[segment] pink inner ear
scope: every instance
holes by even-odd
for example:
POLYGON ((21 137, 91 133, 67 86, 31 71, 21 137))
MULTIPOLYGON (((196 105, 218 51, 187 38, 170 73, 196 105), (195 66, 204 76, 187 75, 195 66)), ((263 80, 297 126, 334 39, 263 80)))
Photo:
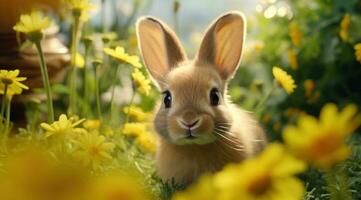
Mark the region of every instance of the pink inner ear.
POLYGON ((226 41, 229 39, 232 32, 226 30, 221 28, 220 30, 216 30, 217 32, 215 33, 216 37, 216 42, 217 40, 216 47, 215 60, 214 60, 217 66, 219 66, 220 70, 220 71, 227 70, 227 69, 223 68, 226 66, 228 57, 227 53, 230 52, 231 47, 231 43, 226 41))
POLYGON ((235 12, 230 12, 218 18, 210 27, 206 33, 201 44, 201 46, 197 56, 197 62, 202 63, 209 63, 213 64, 221 75, 222 79, 226 80, 233 76, 238 66, 241 57, 244 39, 245 22, 243 17, 241 13, 235 12))
POLYGON ((147 17, 139 20, 137 27, 137 32, 139 40, 139 45, 145 64, 154 80, 155 80, 159 83, 163 81, 164 76, 169 72, 172 67, 177 65, 177 63, 181 62, 187 59, 186 55, 177 37, 173 31, 164 23, 157 19, 151 17, 147 17))
POLYGON ((217 25, 215 29, 216 50, 214 63, 219 67, 219 71, 226 76, 230 76, 234 73, 238 66, 241 57, 243 42, 243 25, 242 21, 238 20, 232 20, 225 24, 220 24, 220 26, 217 25))
POLYGON ((166 73, 167 69, 168 62, 167 57, 167 53, 165 47, 165 43, 163 33, 161 29, 160 25, 155 22, 149 20, 144 22, 140 29, 140 37, 141 49, 143 56, 144 61, 149 70, 154 78, 158 79, 166 73))

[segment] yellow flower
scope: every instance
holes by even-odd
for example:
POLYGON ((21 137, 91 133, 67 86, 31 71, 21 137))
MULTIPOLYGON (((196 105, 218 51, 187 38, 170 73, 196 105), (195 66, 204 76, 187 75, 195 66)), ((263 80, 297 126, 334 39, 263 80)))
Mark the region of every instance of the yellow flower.
POLYGON ((300 30, 300 28, 297 22, 294 21, 290 23, 289 28, 289 33, 293 44, 298 47, 299 45, 300 47, 301 42, 302 34, 300 30))
POLYGON ((71 118, 69 120, 65 114, 61 114, 58 121, 53 122, 52 124, 42 123, 39 125, 46 131, 45 133, 45 137, 55 136, 60 137, 69 137, 67 136, 73 137, 75 133, 76 134, 82 133, 85 130, 81 128, 75 128, 75 127, 85 121, 83 120, 85 119, 78 120, 76 121, 71 118))
POLYGON ((80 53, 76 53, 75 58, 75 66, 79 68, 84 68, 85 66, 85 62, 84 58, 80 53))
POLYGON ((73 10, 88 11, 94 9, 95 6, 94 5, 89 3, 89 0, 64 0, 67 5, 73 10))
POLYGON ((157 141, 154 133, 153 133, 146 131, 139 135, 136 139, 137 144, 143 148, 147 151, 154 153, 156 149, 157 143, 157 141))
POLYGON ((149 95, 150 89, 151 91, 150 81, 151 80, 147 79, 139 69, 135 68, 132 74, 132 76, 134 84, 140 92, 146 95, 149 95))
POLYGON ((49 27, 51 23, 51 21, 48 17, 44 17, 39 11, 34 11, 29 14, 25 14, 20 16, 20 20, 13 28, 15 31, 24 33, 26 34, 34 32, 41 32, 45 29, 49 27))
POLYGON ((85 173, 81 168, 71 164, 63 162, 65 160, 61 160, 50 155, 49 151, 45 151, 33 147, 21 146, 22 150, 18 149, 7 156, 7 159, 2 159, 2 164, 1 169, 2 173, 0 181, 0 199, 5 200, 15 199, 20 200, 36 200, 55 199, 60 200, 81 199, 79 194, 84 188, 86 181, 85 173), (61 190, 58 189, 60 185, 61 190))
POLYGON ((99 120, 87 120, 83 123, 83 127, 87 129, 88 130, 97 130, 99 129, 101 125, 101 121, 99 120))
POLYGON ((13 28, 15 31, 25 33, 30 41, 35 42, 36 42, 41 40, 43 36, 43 31, 51 25, 51 21, 48 17, 44 17, 39 11, 33 11, 32 13, 23 15, 20 16, 20 20, 13 28))
POLYGON ((218 195, 219 195, 217 192, 212 179, 213 177, 209 175, 205 175, 200 178, 198 182, 187 189, 186 191, 182 192, 175 193, 175 194, 172 199, 173 200, 221 200, 218 195))
POLYGON ((85 21, 89 20, 90 17, 88 12, 95 9, 97 7, 94 5, 89 3, 89 0, 64 0, 65 2, 69 7, 72 11, 73 16, 78 17, 83 21, 85 21))
POLYGON ((348 34, 348 30, 341 29, 339 33, 339 35, 343 42, 344 40, 344 42, 348 41, 348 37, 349 39, 348 34))
POLYGON ((361 63, 361 43, 359 43, 354 46, 356 59, 361 63))
POLYGON ((145 123, 134 122, 130 123, 126 123, 122 131, 124 135, 135 138, 138 145, 145 149, 146 150, 151 152, 155 152, 156 144, 156 137, 154 134, 154 133, 148 131, 147 128, 147 124, 145 123))
POLYGON ((361 123, 361 115, 357 114, 357 107, 354 105, 347 105, 342 111, 338 112, 337 106, 334 104, 326 104, 321 111, 319 120, 311 116, 302 116, 299 118, 297 126, 290 126, 285 129, 283 133, 284 139, 286 144, 292 153, 299 158, 307 161, 319 168, 325 168, 330 167, 337 163, 346 159, 349 155, 351 151, 351 148, 345 144, 345 140, 361 123))
POLYGON ((258 53, 262 51, 264 47, 264 43, 260 42, 256 42, 253 47, 256 52, 258 52, 258 53))
POLYGON ((119 62, 122 63, 126 63, 130 64, 135 67, 137 68, 141 68, 142 66, 140 62, 140 60, 138 56, 131 56, 125 52, 124 48, 119 46, 114 49, 109 48, 105 48, 103 49, 105 53, 109 55, 115 59, 119 62))
POLYGON ((76 158, 84 164, 88 166, 92 166, 94 170, 95 169, 99 167, 101 163, 112 158, 110 154, 113 150, 115 147, 114 143, 108 142, 106 142, 106 140, 104 136, 98 134, 98 131, 92 131, 90 132, 84 132, 77 137, 73 142, 77 147, 78 149, 74 154, 75 158, 76 158))
POLYGON ((116 39, 117 39, 118 36, 116 32, 110 32, 106 33, 103 33, 101 36, 102 41, 105 43, 107 43, 116 39))
POLYGON ((147 127, 145 123, 133 122, 131 123, 126 123, 122 131, 124 135, 132 137, 137 137, 145 132, 147 132, 147 127))
POLYGON ((133 34, 129 37, 128 42, 130 47, 137 47, 138 45, 137 37, 136 34, 133 34))
POLYGON ((103 63, 103 61, 99 58, 95 58, 92 60, 92 64, 94 68, 100 67, 103 63))
POLYGON ((92 44, 95 39, 95 36, 90 34, 86 34, 88 35, 83 36, 82 40, 84 44, 85 48, 89 48, 91 44, 92 44))
POLYGON ((351 18, 350 13, 349 15, 348 13, 344 15, 341 22, 340 27, 343 29, 349 29, 351 21, 351 18))
POLYGON ((309 79, 305 80, 304 83, 305 95, 308 97, 310 97, 315 88, 315 84, 313 80, 309 79))
POLYGON ((294 81, 292 77, 286 72, 280 68, 275 66, 272 70, 274 76, 277 83, 289 94, 293 93, 294 89, 298 86, 296 86, 294 81))
POLYGON ((15 94, 21 94, 23 89, 29 89, 27 86, 19 82, 27 80, 26 79, 26 77, 18 77, 18 76, 20 72, 19 70, 9 70, 11 71, 5 70, 0 70, 0 94, 4 94, 5 92, 5 85, 7 85, 7 92, 6 90, 7 96, 12 96, 15 94))
POLYGON ((278 199, 286 199, 290 200, 295 199, 301 199, 304 192, 304 187, 301 181, 293 176, 306 170, 306 164, 296 159, 286 152, 285 148, 280 144, 275 143, 269 145, 260 155, 255 158, 246 161, 238 165, 230 165, 215 176, 215 187, 220 190, 220 199, 242 199, 246 200, 251 199, 265 199, 269 200, 278 199), (236 179, 233 177, 242 177, 242 179, 236 179))
POLYGON ((108 175, 104 175, 98 178, 94 181, 91 189, 89 194, 89 198, 85 199, 94 200, 148 200, 149 198, 144 192, 140 184, 136 181, 135 181, 133 177, 129 177, 124 175, 114 174, 110 174, 108 175))
POLYGON ((288 53, 288 57, 290 64, 291 68, 294 70, 296 70, 298 67, 298 61, 296 53, 291 49, 289 49, 287 53, 288 53))
POLYGON ((152 115, 149 113, 144 112, 141 108, 133 105, 132 106, 128 106, 123 108, 123 112, 128 115, 128 116, 136 121, 148 121, 150 120, 152 115))
POLYGON ((343 41, 347 41, 348 39, 348 33, 351 21, 351 17, 348 13, 344 15, 340 24, 340 30, 339 34, 341 38, 343 41))
POLYGON ((261 154, 255 157, 238 164, 231 164, 227 166, 221 171, 217 173, 212 177, 204 177, 195 185, 191 187, 184 192, 176 194, 173 200, 181 200, 185 199, 190 200, 206 199, 223 200, 237 200, 235 199, 250 200, 262 199, 273 200, 283 199, 292 200, 297 200, 302 198, 305 190, 302 182, 294 176, 297 174, 303 172, 306 168, 305 163, 292 157, 281 144, 273 143, 268 146, 261 154))

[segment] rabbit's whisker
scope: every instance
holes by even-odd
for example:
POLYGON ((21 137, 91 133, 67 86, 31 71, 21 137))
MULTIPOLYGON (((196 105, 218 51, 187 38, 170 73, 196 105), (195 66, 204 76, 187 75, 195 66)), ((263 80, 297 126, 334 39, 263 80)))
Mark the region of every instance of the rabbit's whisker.
POLYGON ((236 138, 231 135, 230 134, 230 133, 223 132, 219 130, 215 132, 217 133, 215 134, 219 135, 225 139, 229 140, 228 141, 233 143, 234 144, 238 145, 240 144, 237 138, 236 138))
POLYGON ((225 126, 221 126, 220 125, 216 126, 216 127, 222 130, 225 130, 226 131, 230 129, 230 127, 225 126))
POLYGON ((218 122, 215 124, 226 125, 232 125, 232 123, 222 122, 218 122))
POLYGON ((229 142, 230 142, 234 145, 238 146, 241 145, 237 142, 238 141, 232 138, 230 138, 228 134, 222 134, 222 132, 218 130, 219 131, 215 131, 215 133, 216 135, 221 137, 229 142))
POLYGON ((220 131, 224 134, 226 134, 232 136, 233 136, 232 133, 228 127, 222 127, 218 126, 214 128, 220 131))
POLYGON ((232 144, 233 145, 237 145, 238 147, 239 143, 238 142, 228 137, 223 134, 219 133, 216 133, 216 135, 224 139, 228 142, 232 144))
POLYGON ((231 131, 227 128, 223 128, 218 126, 214 128, 214 129, 219 131, 224 134, 226 134, 232 136, 232 132, 229 132, 231 131))
MULTIPOLYGON (((239 144, 233 143, 234 142, 230 143, 225 143, 228 144, 227 147, 240 152, 243 152, 244 148, 244 146, 239 144)), ((228 139, 223 137, 223 135, 217 133, 217 136, 218 134, 221 138, 222 137, 228 141, 229 141, 228 139)))

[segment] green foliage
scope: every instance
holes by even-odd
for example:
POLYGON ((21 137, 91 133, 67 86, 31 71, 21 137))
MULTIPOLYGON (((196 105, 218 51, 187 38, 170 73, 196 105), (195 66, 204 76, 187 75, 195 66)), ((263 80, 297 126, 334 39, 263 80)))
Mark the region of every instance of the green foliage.
MULTIPOLYGON (((264 112, 260 117, 261 121, 266 114, 273 117, 267 122, 263 122, 271 140, 281 140, 281 130, 287 124, 291 124, 297 119, 297 115, 292 117, 284 114, 290 108, 296 108, 301 111, 317 116, 322 106, 328 102, 335 102, 341 106, 351 103, 356 104, 361 108, 361 86, 360 82, 361 72, 360 62, 356 61, 354 45, 361 41, 361 13, 361 2, 357 0, 346 1, 340 0, 305 0, 301 1, 293 0, 287 2, 291 7, 293 18, 282 17, 275 17, 271 19, 264 18, 262 13, 251 21, 248 39, 259 41, 263 44, 263 49, 259 52, 253 52, 251 57, 241 64, 241 67, 230 88, 231 95, 247 109, 252 109, 256 101, 260 100, 262 96, 266 94, 272 84, 271 68, 276 65, 285 69, 295 80, 298 86, 295 92, 289 96, 275 95, 269 100, 264 112), (348 41, 342 41, 339 35, 341 20, 346 13, 351 14, 351 22, 348 41), (292 42, 288 25, 292 22, 297 22, 302 34, 301 45, 295 46, 292 42), (307 95, 303 84, 307 80, 313 80, 315 84, 313 94, 319 93, 319 97, 315 99, 307 95), (298 62, 298 69, 292 69, 287 54, 288 49, 295 50, 298 62), (258 89, 261 94, 256 95, 252 86, 261 79, 261 85, 258 89), (281 123, 281 129, 275 129, 276 123, 281 123)), ((351 188, 352 199, 361 199, 359 192, 361 190, 360 179, 360 144, 360 138, 357 134, 351 140, 354 148, 354 152, 350 159, 339 167, 346 170, 346 175, 350 178, 347 182, 351 188)), ((325 177, 317 170, 311 169, 301 177, 307 184, 307 194, 305 199, 322 199, 329 198, 325 177)), ((332 191, 343 191, 336 183, 332 191)), ((342 181, 342 176, 337 176, 336 181, 342 181)))

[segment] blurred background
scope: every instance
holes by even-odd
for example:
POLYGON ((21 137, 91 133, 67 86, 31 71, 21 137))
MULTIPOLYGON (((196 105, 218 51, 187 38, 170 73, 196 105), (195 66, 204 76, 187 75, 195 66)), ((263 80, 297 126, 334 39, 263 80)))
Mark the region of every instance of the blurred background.
MULTIPOLYGON (((341 106, 350 103, 361 104, 361 85, 359 79, 361 75, 360 61, 355 47, 361 40, 361 0, 305 0, 301 1, 291 0, 199 0, 195 1, 187 0, 96 0, 92 1, 99 8, 90 12, 90 19, 83 27, 83 36, 98 35, 106 44, 95 40, 92 55, 99 55, 103 46, 113 47, 118 45, 123 46, 132 54, 138 54, 135 32, 135 24, 137 17, 145 15, 152 15, 159 18, 169 24, 177 33, 191 58, 197 50, 205 30, 210 22, 222 13, 232 10, 237 10, 242 12, 246 15, 248 24, 247 37, 240 69, 232 83, 230 93, 233 100, 247 109, 252 110, 257 102, 265 95, 272 85, 273 78, 271 72, 272 66, 279 66, 293 76, 298 86, 294 94, 288 95, 280 90, 267 102, 266 109, 273 117, 270 123, 277 128, 282 127, 280 123, 289 121, 289 116, 284 117, 283 113, 304 112, 317 115, 321 106, 328 102, 335 102, 341 106)), ((10 61, 18 58, 2 60, 1 55, 13 55, 13 49, 19 50, 12 27, 18 19, 20 14, 35 9, 41 9, 54 16, 57 25, 52 34, 59 32, 56 38, 63 44, 50 45, 48 54, 58 52, 60 62, 48 63, 54 83, 61 82, 62 78, 54 76, 65 68, 70 59, 65 56, 67 51, 64 46, 69 46, 71 25, 69 16, 61 1, 37 0, 30 1, 20 0, 7 1, 1 0, 0 17, 0 37, 3 47, 0 51, 0 61, 2 66, 9 66, 10 61)), ((14 63, 10 65, 24 66, 23 75, 28 77, 30 88, 38 87, 42 84, 33 84, 31 80, 41 80, 38 73, 34 73, 34 67, 29 69, 27 59, 26 62, 14 63)), ((119 104, 128 102, 130 97, 122 93, 130 94, 130 77, 125 76, 117 94, 122 94, 116 96, 119 104)), ((109 81, 104 78, 101 91, 107 91, 110 85, 109 81)), ((151 103, 147 106, 150 110, 153 106, 154 98, 149 98, 151 103)), ((84 47, 80 47, 80 53, 84 54, 84 47)), ((267 113, 262 113, 268 121, 267 113)))
MULTIPOLYGON (((188 0, 184 1, 179 1, 179 10, 177 16, 178 33, 182 41, 190 48, 193 42, 199 38, 210 23, 212 21, 218 16, 225 12, 232 10, 238 10, 244 12, 247 16, 251 16, 255 14, 256 8, 259 2, 252 0, 243 1, 231 0, 217 0, 211 1, 203 0, 195 1, 188 0)), ((148 1, 144 4, 143 4, 139 10, 138 15, 151 15, 163 20, 165 22, 175 28, 174 9, 174 1, 170 0, 155 0, 153 1, 148 1)), ((132 12, 132 7, 133 1, 130 0, 126 1, 120 1, 112 0, 107 2, 107 7, 111 12, 107 12, 107 25, 114 23, 114 17, 115 12, 123 11, 121 15, 129 16, 132 12), (113 7, 118 9, 110 9, 113 7)), ((125 21, 126 17, 120 17, 119 21, 122 23, 125 21)), ((101 23, 98 19, 95 23, 101 23)))
MULTIPOLYGON (((151 15, 161 19, 171 26, 177 33, 191 58, 194 55, 201 41, 204 31, 211 22, 222 13, 232 10, 242 11, 246 15, 248 25, 247 36, 241 66, 231 84, 230 94, 233 101, 251 111, 272 86, 273 80, 271 70, 273 66, 279 66, 285 70, 294 78, 297 85, 296 91, 290 95, 278 89, 265 105, 266 112, 259 115, 270 129, 280 131, 283 125, 293 121, 293 116, 302 113, 317 115, 322 105, 328 102, 334 102, 342 106, 349 103, 355 103, 361 106, 361 85, 359 80, 361 76, 360 57, 361 52, 356 51, 355 47, 361 40, 361 0, 305 0, 301 1, 291 0, 199 0, 195 1, 187 0, 96 0, 92 1, 99 8, 90 12, 90 19, 82 28, 82 37, 95 36, 91 55, 102 56, 102 47, 124 46, 132 54, 139 54, 135 33, 135 22, 139 16, 151 15)), ((21 56, 26 62, 14 63, 9 62, 20 58, 10 58, 5 55, 13 55, 13 51, 20 52, 15 37, 12 27, 18 19, 20 14, 35 9, 41 9, 54 17, 57 25, 50 35, 56 34, 56 39, 60 41, 54 45, 50 36, 49 43, 49 54, 59 53, 59 61, 47 64, 54 84, 63 81, 60 71, 64 70, 69 62, 65 46, 69 47, 71 36, 71 21, 67 12, 61 1, 37 0, 30 1, 20 0, 7 1, 0 0, 0 38, 2 47, 0 51, 0 65, 5 66, 24 66, 22 70, 23 75, 27 77, 30 88, 41 86, 39 73, 33 73, 37 66, 32 63, 32 68, 28 67, 30 60, 21 56), (33 83, 32 80, 37 80, 37 84, 33 83)), ((119 84, 117 84, 116 101, 119 106, 126 104, 132 96, 131 81, 127 73, 120 73, 119 84)), ((113 73, 112 67, 114 62, 105 61, 110 69, 100 77, 102 95, 104 100, 109 101, 110 82, 107 77, 113 73)), ((142 103, 147 110, 151 110, 158 95, 154 91, 150 97, 144 97, 142 103)), ((80 46, 80 54, 85 55, 84 45, 80 46)), ((65 90, 58 88, 61 94, 65 90)), ((89 59, 87 65, 91 65, 89 59)))

